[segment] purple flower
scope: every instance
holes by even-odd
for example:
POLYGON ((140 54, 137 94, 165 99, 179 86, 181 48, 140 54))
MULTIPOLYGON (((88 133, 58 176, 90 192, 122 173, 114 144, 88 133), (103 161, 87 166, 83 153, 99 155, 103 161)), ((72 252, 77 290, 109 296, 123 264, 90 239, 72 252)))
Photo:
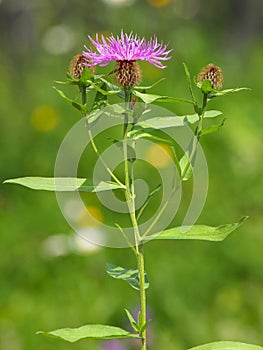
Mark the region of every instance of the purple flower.
POLYGON ((145 37, 141 38, 131 32, 129 35, 121 31, 120 36, 115 37, 112 35, 105 38, 102 34, 100 41, 97 33, 95 41, 91 36, 87 36, 98 52, 94 52, 85 45, 85 51, 82 52, 87 61, 87 65, 92 66, 96 65, 105 66, 112 61, 127 61, 131 62, 137 60, 146 61, 155 66, 162 69, 167 67, 160 61, 166 61, 172 58, 168 55, 173 50, 167 50, 167 46, 162 43, 159 43, 156 36, 147 41, 145 37))
POLYGON ((127 350, 126 346, 122 342, 117 339, 113 339, 115 340, 106 340, 104 343, 104 345, 102 349, 105 350, 127 350))

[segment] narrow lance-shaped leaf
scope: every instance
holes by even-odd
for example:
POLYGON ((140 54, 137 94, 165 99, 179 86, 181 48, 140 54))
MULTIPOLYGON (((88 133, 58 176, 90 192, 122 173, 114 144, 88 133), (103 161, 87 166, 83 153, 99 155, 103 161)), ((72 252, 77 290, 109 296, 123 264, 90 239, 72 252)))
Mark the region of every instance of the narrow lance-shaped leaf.
POLYGON ((56 92, 57 90, 57 92, 64 100, 70 104, 75 108, 85 114, 87 113, 87 111, 84 105, 81 104, 77 102, 72 99, 69 98, 64 94, 65 93, 55 87, 53 87, 56 92))
POLYGON ((189 89, 189 90, 191 94, 192 99, 195 105, 196 105, 196 99, 193 92, 191 78, 189 70, 186 64, 184 62, 183 64, 185 73, 189 89))
MULTIPOLYGON (((193 114, 191 115, 177 116, 157 117, 148 119, 137 123, 135 129, 131 131, 134 135, 135 131, 136 130, 147 129, 151 128, 158 129, 184 126, 188 124, 192 124, 196 123, 199 119, 199 118, 198 114, 193 114)), ((222 114, 222 112, 214 110, 211 110, 204 113, 204 118, 214 118, 222 114)), ((148 131, 150 130, 145 130, 148 131)))
MULTIPOLYGON (((137 269, 125 269, 119 266, 114 265, 110 264, 106 264, 106 270, 109 275, 114 278, 123 280, 129 284, 135 289, 138 290, 140 289, 139 277, 137 269)), ((145 286, 146 290, 149 286, 148 278, 145 272, 144 278, 145 286)))
POLYGON ((88 82, 93 88, 99 92, 104 95, 114 95, 119 93, 121 91, 119 90, 105 90, 101 87, 96 84, 98 83, 89 80, 88 82))
POLYGON ((182 157, 179 162, 180 169, 181 171, 181 177, 182 181, 188 181, 191 177, 193 173, 193 169, 191 163, 190 164, 190 159, 189 152, 186 152, 182 157))
POLYGON ((167 138, 167 139, 160 137, 150 133, 151 130, 148 131, 150 132, 142 132, 146 129, 138 129, 133 131, 132 131, 128 133, 128 137, 136 140, 141 138, 146 139, 150 139, 159 142, 165 143, 170 145, 174 145, 175 142, 174 142, 167 138))
POLYGON ((113 182, 109 182, 101 181, 95 185, 91 183, 91 181, 85 178, 76 178, 60 177, 56 178, 48 177, 24 177, 20 178, 10 179, 3 181, 6 183, 17 184, 28 188, 36 190, 57 191, 67 192, 69 191, 92 192, 98 192, 123 188, 125 187, 113 182))
POLYGON ((129 311, 130 310, 125 309, 125 311, 129 320, 130 323, 132 327, 135 331, 139 332, 139 328, 140 329, 137 323, 132 315, 129 311))
POLYGON ((159 84, 161 82, 165 80, 165 78, 162 78, 160 79, 151 85, 147 86, 134 86, 133 89, 141 91, 148 90, 159 84))
POLYGON ((220 128, 224 125, 226 119, 224 118, 220 124, 214 125, 211 126, 203 129, 199 132, 199 136, 202 136, 213 133, 218 132, 220 128))
POLYGON ((263 347, 256 345, 249 344, 232 341, 222 341, 218 342, 214 342, 196 346, 188 350, 263 350, 263 347))
MULTIPOLYGON (((99 91, 96 92, 98 93, 96 93, 93 105, 91 109, 91 111, 99 110, 105 107, 107 103, 107 96, 103 94, 99 91)), ((106 84, 103 84, 102 87, 104 89, 106 89, 106 84)))
POLYGON ((184 226, 171 228, 151 236, 145 237, 144 241, 153 239, 156 240, 195 240, 218 241, 222 241, 232 232, 241 226, 248 217, 243 217, 240 221, 236 223, 217 226, 217 227, 202 225, 184 226))
POLYGON ((110 82, 102 77, 100 77, 99 80, 100 80, 105 84, 106 84, 108 91, 112 91, 113 95, 114 93, 118 96, 123 99, 125 99, 125 95, 124 91, 120 89, 120 87, 110 82))
POLYGON ((138 97, 144 102, 150 104, 148 103, 159 102, 183 102, 191 104, 193 104, 194 103, 190 100, 177 98, 166 96, 159 95, 153 94, 149 94, 138 92, 140 91, 133 90, 133 94, 137 97, 138 97))
POLYGON ((68 328, 60 329, 48 332, 40 331, 36 333, 42 335, 65 340, 72 343, 85 338, 102 339, 126 338, 140 338, 139 335, 131 333, 121 328, 112 326, 96 324, 87 325, 77 328, 68 328))
POLYGON ((80 80, 79 80, 81 85, 84 86, 88 86, 89 84, 90 86, 89 81, 93 79, 93 75, 89 67, 85 67, 85 68, 82 74, 81 75, 80 80))
POLYGON ((246 87, 241 87, 243 88, 237 88, 221 90, 213 90, 210 92, 208 97, 211 98, 217 97, 230 94, 237 92, 244 91, 252 90, 251 89, 246 87))
POLYGON ((161 184, 160 184, 150 192, 145 202, 142 206, 138 212, 137 216, 137 220, 139 220, 145 209, 149 203, 152 198, 158 193, 161 188, 161 184))

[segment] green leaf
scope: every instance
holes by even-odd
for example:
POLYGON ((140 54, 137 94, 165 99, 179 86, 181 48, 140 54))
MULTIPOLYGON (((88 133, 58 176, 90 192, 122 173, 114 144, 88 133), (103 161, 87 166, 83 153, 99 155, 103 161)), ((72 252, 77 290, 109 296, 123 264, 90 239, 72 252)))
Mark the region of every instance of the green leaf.
POLYGON ((218 90, 212 90, 211 94, 210 92, 209 94, 209 98, 217 97, 230 94, 237 92, 249 90, 252 90, 249 88, 244 87, 240 88, 237 88, 221 90, 220 91, 218 90))
POLYGON ((116 94, 120 97, 124 99, 125 98, 125 94, 123 90, 120 89, 120 87, 112 83, 111 83, 102 77, 98 78, 105 84, 106 84, 107 87, 109 91, 110 91, 114 94, 116 94))
POLYGON ((211 85, 211 81, 209 79, 205 79, 201 86, 201 88, 202 92, 207 95, 211 92, 213 91, 213 89, 211 85))
POLYGON ((182 181, 188 181, 191 177, 193 173, 192 165, 190 164, 189 159, 189 152, 185 153, 181 159, 180 158, 179 164, 181 171, 181 177, 182 181))
POLYGON ((90 85, 89 82, 92 78, 93 80, 93 74, 92 74, 90 69, 89 67, 85 67, 85 68, 79 80, 79 81, 82 86, 86 86, 90 85))
MULTIPOLYGON (((99 110, 105 107, 107 103, 107 96, 103 94, 99 91, 97 91, 94 101, 91 111, 99 110)), ((106 84, 103 84, 102 87, 104 89, 106 88, 106 84)))
POLYGON ((140 330, 141 335, 142 334, 152 320, 150 318, 149 321, 148 319, 144 325, 143 324, 140 330))
POLYGON ((147 86, 134 86, 133 89, 141 91, 144 90, 148 90, 159 84, 161 82, 165 80, 165 78, 161 78, 161 79, 152 84, 153 85, 147 86))
POLYGON ((77 328, 68 328, 60 329, 48 332, 39 331, 35 334, 37 334, 48 336, 65 340, 72 343, 85 338, 105 339, 124 338, 140 338, 139 335, 131 333, 121 328, 112 326, 95 324, 87 325, 77 328))
POLYGON ((140 209, 137 215, 137 220, 139 220, 143 212, 149 203, 152 198, 153 197, 158 193, 162 186, 160 183, 159 185, 150 192, 145 202, 140 209))
POLYGON ((199 136, 201 136, 209 134, 216 132, 218 132, 218 131, 224 124, 226 119, 224 118, 222 122, 221 123, 217 125, 213 125, 204 129, 203 129, 199 132, 199 136))
POLYGON ((84 105, 81 104, 67 97, 62 91, 58 89, 55 86, 53 87, 56 92, 67 102, 72 105, 72 106, 80 111, 85 114, 87 113, 87 110, 84 105))
MULTIPOLYGON (((106 270, 108 274, 112 277, 116 279, 121 279, 125 281, 131 285, 134 289, 138 290, 140 289, 138 271, 137 269, 125 269, 119 266, 114 265, 110 264, 106 264, 106 270)), ((148 279, 146 274, 146 272, 144 276, 145 280, 145 289, 149 288, 149 284, 148 279)))
POLYGON ((206 344, 193 347, 190 349, 188 350, 263 350, 263 347, 256 345, 249 344, 232 341, 221 341, 219 342, 214 342, 206 344))
POLYGON ((173 127, 184 126, 185 124, 184 120, 175 116, 170 116, 166 117, 157 117, 145 120, 136 124, 136 127, 139 127, 149 129, 149 128, 158 129, 173 127))
MULTIPOLYGON (((105 90, 101 87, 98 86, 97 83, 92 82, 94 81, 89 80, 88 83, 96 90, 102 94, 106 96, 108 95, 112 95, 117 94, 121 91, 120 89, 116 90, 115 89, 113 90, 105 90)), ((105 81, 106 83, 106 80, 105 81)))
POLYGON ((73 78, 69 79, 66 81, 55 81, 56 84, 63 85, 79 85, 79 80, 77 79, 71 79, 73 78))
POLYGON ((204 225, 184 226, 171 228, 156 234, 156 235, 145 237, 145 240, 150 240, 152 239, 157 240, 161 240, 172 239, 170 240, 178 239, 189 240, 187 239, 194 240, 219 241, 223 241, 229 234, 241 226, 248 217, 243 217, 239 222, 231 224, 221 225, 217 227, 208 226, 204 225))
MULTIPOLYGON (((199 118, 198 114, 193 114, 191 115, 177 116, 157 117, 145 120, 136 124, 136 131, 138 127, 146 129, 152 128, 157 129, 174 127, 183 126, 189 124, 193 124, 199 120, 199 118)), ((204 113, 204 118, 213 118, 218 116, 222 114, 222 112, 215 110, 211 110, 204 113)), ((130 132, 134 134, 134 131, 130 132)))
POLYGON ((190 93, 192 97, 193 102, 196 106, 196 99, 193 92, 191 78, 189 70, 186 64, 184 62, 183 64, 185 73, 189 89, 190 93))
POLYGON ((184 69, 185 73, 189 86, 190 88, 191 86, 191 78, 189 70, 186 64, 186 63, 183 62, 184 69))
MULTIPOLYGON (((177 116, 183 119, 186 124, 193 124, 199 121, 199 115, 197 114, 191 114, 193 115, 189 115, 177 116)), ((210 110, 205 112, 203 118, 214 118, 219 116, 222 115, 222 112, 217 110, 210 110)))
POLYGON ((183 102, 193 104, 193 102, 189 100, 171 97, 158 95, 153 94, 149 94, 138 92, 140 91, 133 90, 133 94, 137 97, 138 97, 144 102, 149 104, 155 102, 183 102))
POLYGON ((136 140, 141 138, 146 139, 150 139, 158 142, 165 143, 170 145, 174 145, 174 141, 173 143, 171 140, 160 137, 157 136, 152 134, 149 132, 144 132, 142 131, 146 129, 136 129, 138 130, 134 130, 128 133, 128 137, 130 137, 136 140))
POLYGON ((139 332, 140 329, 138 325, 135 320, 131 314, 128 309, 125 309, 125 311, 129 320, 130 323, 132 327, 135 331, 139 332))
POLYGON ((47 177, 23 177, 21 178, 9 179, 4 181, 4 183, 9 183, 21 185, 35 190, 58 191, 66 192, 70 191, 91 192, 98 192, 115 189, 124 188, 117 184, 118 183, 101 181, 95 185, 91 184, 91 181, 85 178, 58 177, 57 178, 47 177))

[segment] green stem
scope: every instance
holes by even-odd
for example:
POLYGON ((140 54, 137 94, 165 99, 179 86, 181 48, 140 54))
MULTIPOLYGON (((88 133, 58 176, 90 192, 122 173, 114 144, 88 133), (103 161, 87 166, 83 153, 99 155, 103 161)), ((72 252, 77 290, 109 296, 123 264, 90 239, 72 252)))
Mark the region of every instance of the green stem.
MULTIPOLYGON (((126 111, 124 114, 123 141, 124 166, 125 176, 125 196, 127 203, 130 217, 133 228, 134 233, 135 245, 135 253, 137 261, 138 273, 139 277, 140 293, 140 302, 141 322, 141 326, 145 325, 146 321, 146 303, 145 276, 144 258, 143 251, 143 246, 141 243, 141 237, 135 212, 136 208, 135 203, 135 194, 133 160, 128 160, 128 141, 127 137, 128 129, 128 110, 131 98, 131 92, 129 89, 125 89, 125 107, 126 111)), ((142 338, 141 343, 141 350, 147 350, 146 339, 146 328, 139 334, 142 338)), ((133 143, 133 147, 135 148, 135 144, 133 143)))
MULTIPOLYGON (((195 134, 193 140, 192 152, 191 152, 188 163, 183 172, 181 175, 181 179, 183 179, 188 170, 195 155, 197 145, 201 136, 201 134, 203 127, 203 120, 205 111, 207 104, 208 99, 208 95, 204 93, 203 96, 203 102, 201 111, 198 114, 199 118, 199 122, 197 127, 195 131, 195 134)), ((198 108, 197 108, 198 110, 200 109, 198 108)))
MULTIPOLYGON (((84 115, 87 129, 89 138, 93 149, 95 153, 98 157, 104 166, 107 171, 116 182, 117 183, 124 189, 125 189, 125 185, 120 181, 110 169, 101 156, 97 147, 94 140, 90 126, 87 115, 84 115)), ((85 105, 86 103, 86 87, 82 85, 81 90, 82 100, 82 104, 85 105)))
MULTIPOLYGON (((146 323, 146 299, 145 278, 144 258, 143 249, 143 244, 139 245, 139 251, 137 255, 137 259, 139 275, 140 287, 140 298, 141 318, 141 324, 143 327, 146 323)), ((139 334, 142 338, 142 345, 141 349, 144 350, 148 349, 147 348, 146 333, 146 327, 144 327, 144 330, 139 334)))

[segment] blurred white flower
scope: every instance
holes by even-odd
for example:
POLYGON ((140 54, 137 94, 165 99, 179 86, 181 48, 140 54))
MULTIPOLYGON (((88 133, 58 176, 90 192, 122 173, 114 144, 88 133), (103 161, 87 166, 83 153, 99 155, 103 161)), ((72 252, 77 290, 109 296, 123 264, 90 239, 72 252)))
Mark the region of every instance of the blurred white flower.
POLYGON ((42 43, 44 48, 50 53, 56 55, 64 54, 68 52, 74 47, 75 41, 75 36, 72 30, 68 27, 64 25, 59 25, 51 27, 47 30, 43 38, 43 39, 42 43))
POLYGON ((129 6, 135 3, 136 0, 103 0, 101 1, 108 5, 117 6, 129 6))
POLYGON ((100 250, 105 243, 104 235, 99 229, 93 228, 83 228, 78 231, 78 233, 64 234, 56 234, 49 237, 42 242, 41 247, 41 252, 44 258, 55 258, 60 256, 64 256, 72 254, 82 254, 86 255, 100 250), (92 243, 96 242, 97 244, 92 243))

